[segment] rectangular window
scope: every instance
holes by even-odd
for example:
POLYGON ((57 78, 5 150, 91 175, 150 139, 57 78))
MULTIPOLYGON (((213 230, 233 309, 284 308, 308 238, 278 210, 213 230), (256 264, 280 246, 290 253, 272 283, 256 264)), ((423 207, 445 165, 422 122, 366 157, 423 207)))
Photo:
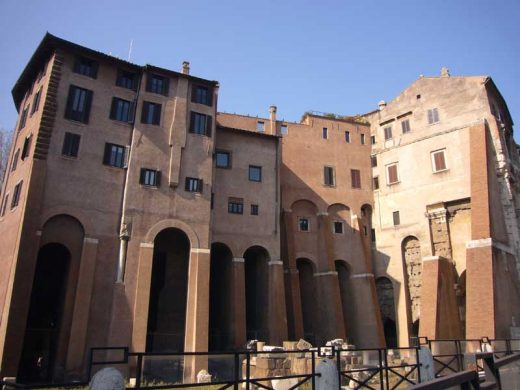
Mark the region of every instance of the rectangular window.
POLYGON ((393 164, 387 165, 386 169, 387 171, 387 184, 389 185, 394 184, 399 182, 398 169, 398 165, 399 164, 395 163, 393 164))
POLYGON ((350 143, 350 133, 349 131, 345 131, 345 141, 346 143, 350 143))
POLYGON ((105 149, 104 153, 103 164, 106 165, 121 168, 123 168, 125 164, 125 147, 117 144, 105 143, 105 149))
POLYGON ((77 157, 78 155, 80 140, 80 135, 72 133, 66 132, 65 135, 62 150, 62 154, 63 156, 72 157, 77 157))
POLYGON ((265 125, 263 121, 257 121, 257 123, 256 130, 260 132, 263 132, 265 128, 265 125))
POLYGON ((127 71, 121 70, 119 70, 118 73, 116 81, 116 85, 123 88, 134 90, 136 90, 137 84, 137 76, 135 73, 127 71))
POLYGON ((298 227, 299 231, 304 232, 309 232, 310 230, 310 222, 308 218, 301 217, 299 218, 298 219, 298 227))
POLYGON ((21 159, 22 161, 26 159, 29 155, 31 146, 32 138, 32 134, 25 138, 24 144, 22 150, 21 159))
POLYGON ((73 72, 90 77, 95 79, 97 76, 98 68, 98 64, 96 61, 83 57, 77 57, 75 62, 73 72))
POLYGON ((376 144, 376 137, 375 136, 371 136, 371 143, 372 145, 376 144))
POLYGON ((13 195, 11 203, 11 209, 13 209, 18 206, 22 188, 23 182, 24 181, 20 181, 15 187, 13 193, 13 195))
POLYGON ((335 180, 334 167, 326 166, 324 168, 324 184, 328 186, 334 186, 335 184, 335 180))
POLYGON ((431 157, 433 172, 438 172, 443 171, 447 169, 445 154, 445 149, 441 150, 437 151, 431 152, 431 157))
POLYGON ((28 105, 22 112, 19 123, 18 129, 19 131, 25 127, 28 113, 29 107, 28 105))
POLYGON ((322 138, 324 139, 328 139, 328 128, 324 127, 322 130, 322 138))
POLYGON ((384 130, 384 136, 385 140, 393 139, 392 138, 392 128, 390 127, 385 127, 384 130))
POLYGON ((212 118, 211 116, 191 111, 191 115, 190 128, 190 132, 196 134, 211 137, 212 127, 212 118))
POLYGON ((204 86, 197 85, 193 85, 192 90, 191 102, 202 104, 209 106, 212 106, 212 92, 211 88, 204 86))
POLYGON ((343 222, 338 221, 334 221, 333 224, 333 232, 336 234, 343 234, 343 222))
POLYGON ((372 228, 371 231, 371 238, 372 242, 376 242, 376 234, 375 229, 372 228))
POLYGON ((351 169, 351 180, 352 188, 355 188, 360 189, 361 187, 361 181, 360 170, 355 169, 351 169))
POLYGON ((401 121, 402 133, 405 134, 410 132, 410 124, 408 119, 401 121))
POLYGON ((93 93, 92 91, 72 85, 71 84, 69 91, 65 114, 65 118, 68 119, 84 123, 88 123, 93 93))
POLYGON ((396 226, 400 225, 400 216, 399 211, 394 211, 393 214, 393 225, 396 226))
POLYGON ((251 204, 251 215, 259 215, 259 206, 255 204, 251 204))
POLYGON ((377 156, 374 155, 370 157, 371 159, 371 167, 377 167, 377 156))
POLYGON ((262 167, 258 166, 249 165, 249 179, 250 181, 261 182, 262 180, 262 167))
POLYGON ((286 125, 281 125, 281 134, 284 135, 288 133, 288 126, 286 125))
POLYGON ((32 107, 31 112, 31 117, 37 110, 38 112, 40 100, 41 98, 42 89, 41 87, 35 95, 33 99, 32 107))
POLYGON ((161 172, 157 170, 149 169, 145 168, 141 168, 140 175, 139 183, 142 185, 147 186, 159 187, 160 185, 161 172))
POLYGON ((17 167, 17 164, 20 153, 20 149, 17 149, 17 150, 14 155, 11 166, 11 172, 15 171, 17 167))
POLYGON ((428 110, 428 123, 431 124, 439 122, 438 108, 434 108, 428 110))
POLYGON ((9 198, 9 193, 7 193, 4 197, 0 215, 2 218, 5 214, 5 213, 7 206, 9 198))
POLYGON ((361 144, 364 145, 365 143, 365 134, 360 134, 361 140, 361 144))
POLYGON ((165 77, 154 74, 147 74, 147 80, 146 91, 149 92, 163 95, 168 96, 169 86, 169 78, 165 77))
POLYGON ((228 198, 228 213, 235 214, 243 214, 243 199, 241 198, 228 198))
POLYGON ((231 154, 230 152, 222 151, 218 151, 217 149, 215 158, 216 162, 216 167, 219 168, 230 168, 231 166, 231 154))
POLYGON ((374 190, 378 190, 379 188, 379 176, 378 178, 377 176, 373 178, 373 188, 374 190))
POLYGON ((201 193, 203 188, 203 183, 202 179, 195 178, 191 177, 186 177, 185 182, 185 191, 190 192, 192 192, 201 193))
POLYGON ((160 125, 161 113, 162 105, 157 103, 147 102, 149 101, 143 101, 143 106, 141 118, 141 122, 145 124, 160 125))
POLYGON ((112 100, 110 115, 110 119, 125 122, 129 122, 131 115, 131 103, 132 102, 115 97, 112 100))

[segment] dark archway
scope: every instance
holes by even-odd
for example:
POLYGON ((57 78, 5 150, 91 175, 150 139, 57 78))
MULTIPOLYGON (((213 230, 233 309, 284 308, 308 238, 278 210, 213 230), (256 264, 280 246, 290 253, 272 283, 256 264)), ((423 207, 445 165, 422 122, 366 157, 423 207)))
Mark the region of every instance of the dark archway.
POLYGON ((266 249, 259 246, 255 246, 247 249, 244 255, 245 264, 246 316, 246 330, 248 340, 257 339, 263 341, 269 341, 268 322, 268 296, 269 292, 268 279, 268 269, 269 255, 266 249))
POLYGON ((395 308, 394 289, 391 280, 385 277, 380 277, 376 279, 376 288, 384 331, 387 348, 392 348, 397 347, 397 332, 395 320, 395 308))
POLYGON ((38 255, 32 288, 30 304, 17 380, 22 383, 48 383, 52 381, 56 367, 59 340, 63 317, 65 297, 70 264, 71 255, 69 251, 64 245, 56 243, 48 243, 40 248, 38 255))
POLYGON ((219 351, 230 350, 233 348, 232 321, 231 314, 232 299, 231 294, 232 272, 232 252, 225 244, 219 243, 214 243, 211 247, 210 286, 210 307, 209 330, 209 351, 219 351))
POLYGON ((174 228, 168 228, 161 231, 154 240, 154 248, 147 332, 146 351, 153 352, 175 351, 182 352, 184 347, 186 314, 189 258, 190 254, 190 243, 186 234, 181 230, 174 228))
POLYGON ((317 330, 315 320, 317 319, 316 292, 313 263, 308 259, 300 258, 296 260, 299 276, 300 292, 300 296, 302 311, 304 335, 304 339, 310 342, 311 344, 316 345, 316 332, 317 330))
POLYGON ((335 260, 335 269, 338 274, 338 278, 340 290, 343 313, 345 332, 350 343, 355 343, 355 336, 352 326, 348 325, 355 322, 355 311, 354 300, 351 282, 350 283, 351 270, 349 265, 345 261, 339 260, 335 260))
POLYGON ((406 285, 408 313, 409 318, 408 327, 410 340, 413 340, 418 337, 420 310, 422 275, 422 260, 420 243, 417 237, 409 236, 402 241, 401 247, 406 285))

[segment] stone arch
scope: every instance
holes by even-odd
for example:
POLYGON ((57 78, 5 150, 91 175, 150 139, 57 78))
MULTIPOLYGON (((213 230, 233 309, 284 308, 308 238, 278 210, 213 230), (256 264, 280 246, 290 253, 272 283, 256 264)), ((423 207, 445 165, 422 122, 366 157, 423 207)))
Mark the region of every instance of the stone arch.
POLYGON ((392 281, 386 277, 378 277, 375 282, 376 288, 384 331, 387 349, 397 347, 397 332, 396 323, 395 302, 394 287, 392 281))
POLYGON ((231 333, 233 320, 232 316, 233 298, 232 300, 233 266, 233 253, 229 246, 220 242, 214 242, 211 246, 210 269, 210 296, 209 319, 209 351, 224 351, 233 349, 233 334, 231 333))
POLYGON ((296 261, 298 272, 300 288, 300 298, 303 321, 304 339, 314 345, 316 344, 317 328, 316 317, 317 317, 316 284, 314 275, 316 272, 316 264, 311 260, 307 258, 297 258, 296 261))
POLYGON ((42 232, 47 223, 52 219, 60 215, 65 215, 70 217, 77 221, 81 227, 85 235, 92 234, 95 230, 93 219, 89 217, 86 213, 79 209, 68 207, 70 206, 63 206, 59 205, 61 206, 56 206, 49 209, 41 216, 41 228, 42 232))
POLYGON ((409 321, 410 337, 418 337, 418 333, 420 314, 420 297, 422 282, 422 260, 420 242, 418 238, 414 236, 408 236, 403 239, 401 245, 402 259, 407 289, 407 299, 409 314, 409 321))
POLYGON ((148 231, 145 237, 145 243, 152 243, 160 232, 168 228, 175 228, 184 232, 187 236, 190 242, 191 248, 200 248, 200 244, 198 236, 191 226, 184 222, 176 219, 165 219, 167 220, 162 220, 153 225, 148 231))
POLYGON ((340 259, 336 259, 335 262, 335 269, 338 274, 338 279, 340 291, 340 295, 343 314, 344 324, 346 334, 351 343, 355 341, 356 337, 354 333, 354 328, 350 325, 355 321, 356 315, 356 311, 354 295, 354 290, 351 282, 352 268, 348 261, 340 259))

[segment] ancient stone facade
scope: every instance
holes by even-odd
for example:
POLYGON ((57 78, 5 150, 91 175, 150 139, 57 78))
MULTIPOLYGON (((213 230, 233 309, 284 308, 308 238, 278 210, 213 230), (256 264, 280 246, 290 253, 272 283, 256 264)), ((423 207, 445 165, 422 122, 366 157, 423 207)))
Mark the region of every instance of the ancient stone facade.
MULTIPOLYGON (((218 82, 190 76, 188 62, 178 72, 149 65, 138 66, 47 34, 13 88, 13 98, 20 115, 0 202, 0 376, 16 376, 22 381, 45 381, 81 378, 87 355, 92 346, 126 345, 133 351, 196 351, 242 349, 249 338, 280 346, 284 341, 306 338, 319 345, 337 337, 361 347, 408 345, 412 336, 442 337, 441 322, 449 324, 449 337, 478 337, 506 337, 512 317, 520 318, 518 296, 519 239, 517 209, 520 165, 507 106, 489 77, 422 77, 391 102, 364 116, 346 117, 306 113, 300 122, 279 121, 274 105, 266 118, 217 113, 218 82)), ((288 369, 307 370, 308 355, 294 362, 274 358, 257 361, 257 369, 286 374, 288 369)), ((193 378, 208 366, 204 357, 192 357, 184 369, 193 378)), ((354 355, 351 364, 360 363, 354 355)))

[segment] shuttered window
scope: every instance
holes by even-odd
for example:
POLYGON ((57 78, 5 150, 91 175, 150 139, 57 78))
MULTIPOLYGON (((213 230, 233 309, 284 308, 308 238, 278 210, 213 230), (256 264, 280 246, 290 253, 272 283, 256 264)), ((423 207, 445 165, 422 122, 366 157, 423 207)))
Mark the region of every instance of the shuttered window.
POLYGON ((85 76, 93 78, 97 78, 98 69, 99 65, 96 61, 83 57, 77 57, 74 66, 74 72, 85 76))
POLYGON ((31 112, 31 117, 37 110, 38 112, 40 100, 41 98, 42 89, 41 87, 35 95, 33 99, 32 107, 31 112))
POLYGON ((137 85, 137 76, 135 73, 127 71, 121 70, 119 70, 118 73, 116 81, 116 85, 120 87, 128 89, 135 90, 137 85))
POLYGON ((72 85, 71 84, 69 91, 65 114, 65 118, 68 119, 84 123, 88 123, 93 93, 92 91, 72 85))
POLYGON ((335 181, 334 168, 329 166, 325 166, 324 169, 324 184, 328 186, 333 186, 335 185, 335 181))
POLYGON ((161 113, 162 106, 161 104, 144 101, 143 106, 141 118, 141 122, 145 124, 160 125, 161 113))
POLYGON ((161 172, 157 170, 145 168, 141 168, 140 175, 140 181, 139 181, 141 185, 148 186, 158 187, 160 186, 161 172))
POLYGON ((20 181, 15 187, 13 193, 13 195, 11 203, 11 209, 12 209, 18 206, 22 188, 23 182, 24 181, 20 181))
POLYGON ((398 172, 398 165, 399 164, 396 163, 386 166, 387 170, 387 184, 391 185, 396 183, 399 181, 398 172))
POLYGON ((385 127, 384 130, 384 136, 385 140, 393 139, 392 138, 392 128, 390 127, 385 127))
POLYGON ((410 124, 408 119, 401 121, 402 132, 403 134, 411 132, 410 131, 410 124))
POLYGON ((361 187, 361 181, 360 170, 355 169, 351 169, 351 176, 352 188, 360 189, 361 187))
POLYGON ((202 179, 195 178, 191 177, 186 177, 185 182, 185 191, 189 192, 193 192, 202 193, 203 183, 202 179))
POLYGON ((80 135, 72 133, 66 132, 65 135, 62 150, 62 154, 63 156, 72 157, 77 157, 78 155, 80 140, 80 135))
POLYGON ((130 122, 132 115, 132 102, 115 97, 112 100, 110 115, 110 119, 125 122, 130 122))
POLYGON ((112 166, 122 168, 125 166, 125 147, 121 145, 106 143, 105 148, 103 162, 104 165, 112 166))
POLYGON ((433 171, 436 172, 443 171, 447 169, 445 154, 445 149, 441 150, 435 151, 431 153, 432 165, 433 171))
POLYGON ((437 108, 433 108, 428 110, 428 123, 431 124, 439 122, 439 117, 438 110, 437 108))
POLYGON ((393 225, 396 226, 400 225, 400 215, 399 211, 394 211, 393 214, 393 225))
POLYGON ((191 113, 190 128, 190 132, 196 134, 211 137, 212 123, 212 118, 211 116, 192 111, 191 113))
POLYGON ((210 87, 198 85, 193 85, 192 90, 191 102, 202 104, 209 106, 212 106, 212 90, 210 87))
POLYGON ((146 91, 167 96, 168 96, 169 86, 169 78, 165 77, 154 74, 148 74, 147 78, 146 91))
POLYGON ((243 214, 243 199, 241 198, 234 198, 230 197, 229 199, 228 197, 228 213, 235 214, 243 214))

